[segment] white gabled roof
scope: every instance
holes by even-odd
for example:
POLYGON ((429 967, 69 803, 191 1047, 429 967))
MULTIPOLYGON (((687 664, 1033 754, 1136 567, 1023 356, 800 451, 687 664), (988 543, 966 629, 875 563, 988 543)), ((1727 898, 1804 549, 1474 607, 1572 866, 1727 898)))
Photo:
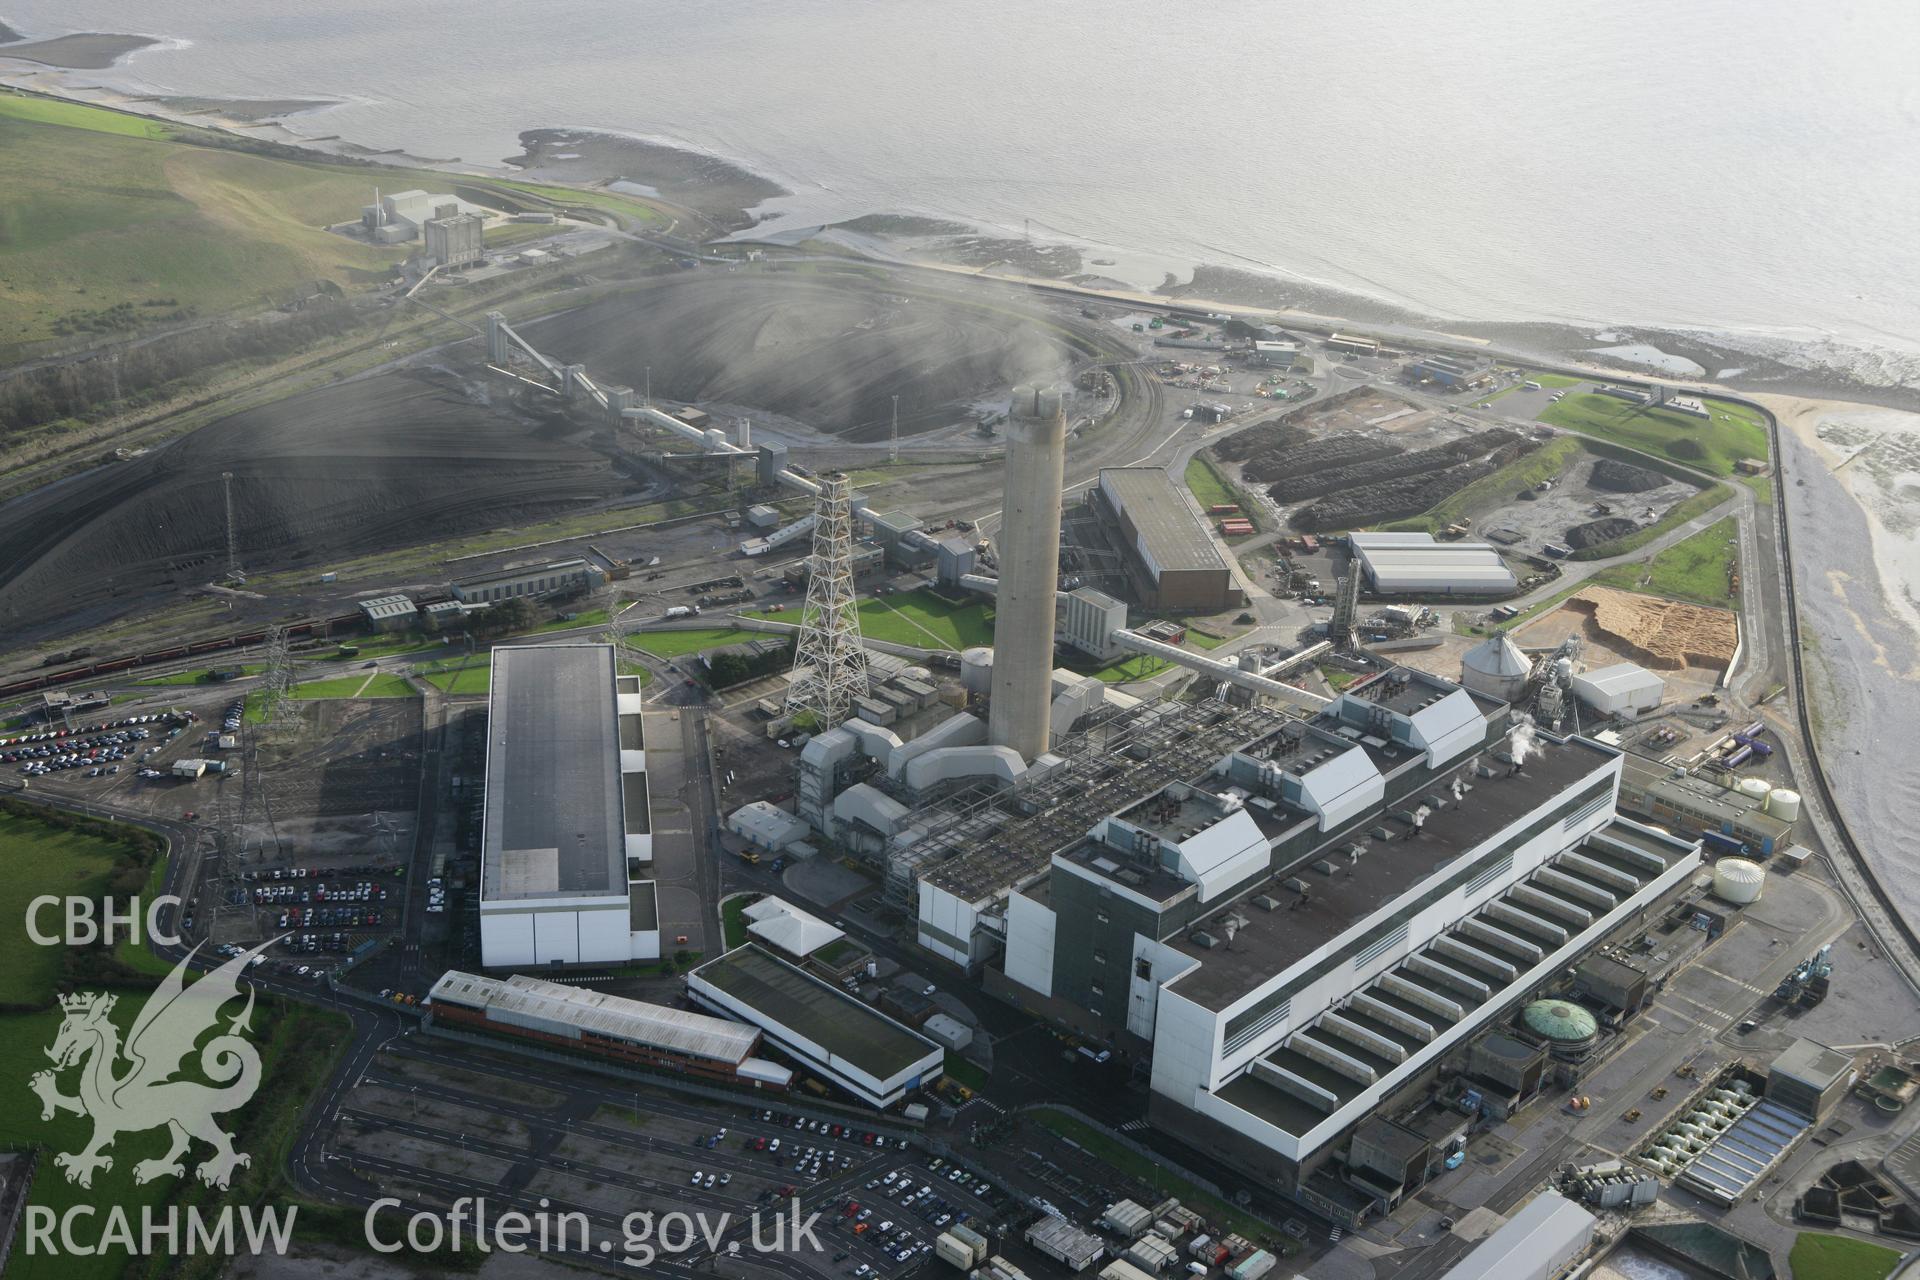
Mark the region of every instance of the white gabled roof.
POLYGON ((1428 768, 1437 768, 1485 741, 1487 723, 1471 695, 1456 687, 1452 692, 1413 713, 1410 718, 1414 745, 1425 749, 1428 754, 1428 768))
POLYGON ((1598 692, 1616 695, 1644 689, 1665 688, 1661 676, 1633 663, 1623 662, 1586 672, 1574 678, 1573 684, 1577 690, 1584 686, 1598 692))
POLYGON ((1250 876, 1266 865, 1269 854, 1268 842, 1246 809, 1237 809, 1226 817, 1178 845, 1181 873, 1199 886, 1199 898, 1204 903, 1250 876))
POLYGON ((803 957, 845 936, 843 931, 782 899, 769 896, 743 909, 742 916, 751 922, 748 927, 749 934, 787 954, 803 957))
POLYGON ((1366 750, 1356 746, 1300 775, 1302 801, 1305 807, 1319 815, 1319 826, 1322 831, 1329 830, 1384 799, 1384 780, 1366 750))

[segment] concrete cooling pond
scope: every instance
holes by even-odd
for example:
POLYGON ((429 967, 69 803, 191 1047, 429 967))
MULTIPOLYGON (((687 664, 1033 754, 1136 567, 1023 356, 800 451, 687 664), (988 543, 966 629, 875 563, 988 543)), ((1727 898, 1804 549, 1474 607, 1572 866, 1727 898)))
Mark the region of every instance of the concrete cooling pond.
POLYGON ((230 472, 243 564, 253 574, 311 564, 318 573, 330 560, 498 527, 617 495, 633 485, 602 454, 546 436, 537 420, 477 402, 451 377, 424 372, 386 374, 320 389, 222 419, 146 454, 69 478, 0 507, 0 622, 21 637, 92 623, 126 611, 139 601, 219 580, 225 569, 225 504, 221 473, 230 472))
POLYGON ((876 281, 748 272, 727 275, 687 275, 521 327, 535 344, 588 366, 597 378, 641 389, 649 377, 656 398, 757 407, 851 441, 886 440, 896 394, 903 437, 946 427, 968 416, 972 404, 1020 383, 1065 379, 1072 357, 1059 331, 1004 307, 943 294, 901 296, 876 281))

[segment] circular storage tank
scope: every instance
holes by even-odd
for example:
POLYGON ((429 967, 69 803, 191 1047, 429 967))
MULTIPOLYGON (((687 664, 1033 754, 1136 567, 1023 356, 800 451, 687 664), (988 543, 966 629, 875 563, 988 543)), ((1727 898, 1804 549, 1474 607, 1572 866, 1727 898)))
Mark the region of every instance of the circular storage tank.
POLYGON ((1763 779, 1748 777, 1741 780, 1738 784, 1738 790, 1748 796, 1761 799, 1766 798, 1773 789, 1772 785, 1763 779))
POLYGON ((1547 1041, 1551 1055, 1561 1060, 1578 1060, 1589 1052, 1597 1038, 1598 1024, 1593 1014, 1582 1006, 1565 1000, 1547 999, 1530 1003, 1521 1013, 1522 1022, 1531 1032, 1547 1041))
POLYGON ((1801 797, 1799 793, 1790 789, 1782 787, 1772 790, 1767 798, 1766 807, 1767 812, 1785 822, 1796 822, 1800 813, 1801 797))
POLYGON ((984 695, 990 691, 993 654, 991 648, 982 646, 965 649, 961 655, 961 681, 968 693, 984 695))
POLYGON ((1747 905, 1760 899, 1764 882, 1764 872, 1760 865, 1748 859, 1731 857, 1719 860, 1714 867, 1713 893, 1724 901, 1737 905, 1747 905))

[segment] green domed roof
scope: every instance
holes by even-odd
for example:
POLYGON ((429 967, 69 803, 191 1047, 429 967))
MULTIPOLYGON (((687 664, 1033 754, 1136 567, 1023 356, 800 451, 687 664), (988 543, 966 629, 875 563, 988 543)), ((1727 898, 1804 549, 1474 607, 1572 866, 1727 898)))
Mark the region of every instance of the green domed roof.
POLYGON ((1582 1006, 1564 1000, 1541 1000, 1528 1005, 1521 1015, 1526 1026, 1537 1034, 1559 1042, 1577 1042, 1593 1038, 1597 1034, 1598 1026, 1594 1015, 1582 1006))

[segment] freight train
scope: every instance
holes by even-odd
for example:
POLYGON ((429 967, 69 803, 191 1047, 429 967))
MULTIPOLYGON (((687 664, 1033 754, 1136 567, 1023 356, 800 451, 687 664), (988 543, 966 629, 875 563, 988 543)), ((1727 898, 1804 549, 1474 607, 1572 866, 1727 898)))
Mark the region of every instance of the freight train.
MULTIPOLYGON (((262 628, 253 631, 181 644, 145 653, 103 659, 97 662, 34 675, 0 686, 0 700, 6 700, 72 683, 83 681, 151 665, 261 644, 267 640, 270 629, 262 628)), ((323 620, 311 619, 287 625, 289 638, 299 638, 338 628, 352 628, 364 622, 358 610, 323 620)))

